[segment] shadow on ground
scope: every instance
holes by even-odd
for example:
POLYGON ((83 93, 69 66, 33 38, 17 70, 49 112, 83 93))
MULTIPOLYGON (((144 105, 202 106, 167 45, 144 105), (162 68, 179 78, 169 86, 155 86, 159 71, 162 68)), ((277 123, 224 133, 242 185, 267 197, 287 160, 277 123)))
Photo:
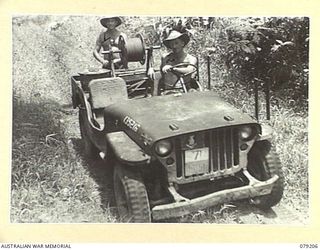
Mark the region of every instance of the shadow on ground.
POLYGON ((116 208, 113 189, 113 167, 112 162, 108 162, 101 159, 89 159, 84 155, 83 144, 81 139, 77 138, 71 138, 74 148, 77 152, 83 159, 86 164, 87 170, 89 171, 90 177, 94 179, 94 180, 98 186, 98 190, 100 194, 102 203, 101 204, 103 210, 111 209, 116 216, 116 208))
MULTIPOLYGON (((98 191, 100 196, 102 210, 113 221, 116 216, 116 212, 114 201, 112 178, 113 170, 103 160, 91 160, 87 159, 83 156, 82 143, 79 137, 79 131, 77 114, 67 105, 63 105, 53 100, 44 99, 36 97, 26 101, 14 96, 13 103, 12 138, 12 168, 11 172, 12 178, 11 189, 14 195, 11 196, 11 207, 12 221, 35 222, 39 212, 42 215, 50 212, 53 206, 57 206, 61 203, 67 203, 68 199, 63 200, 63 190, 72 191, 74 186, 69 183, 88 183, 88 187, 98 191), (22 209, 20 200, 22 199, 24 190, 38 190, 39 194, 35 195, 32 202, 36 202, 44 204, 44 211, 36 211, 37 209, 32 210, 32 216, 27 216, 27 214, 21 219, 20 213, 22 209), (53 205, 44 201, 42 195, 48 193, 55 197, 52 201, 53 205), (81 175, 76 173, 83 165, 84 171, 81 170, 81 175), (92 181, 84 179, 83 174, 94 180, 92 181), (41 182, 42 189, 37 189, 41 182)), ((65 206, 75 206, 70 203, 65 206)), ((78 219, 74 214, 65 216, 74 216, 78 219)), ((25 204, 30 203, 26 199, 25 204)), ((47 200, 51 197, 45 196, 47 200)), ((89 203, 90 196, 87 197, 89 203)), ((79 196, 81 200, 84 197, 79 196)))

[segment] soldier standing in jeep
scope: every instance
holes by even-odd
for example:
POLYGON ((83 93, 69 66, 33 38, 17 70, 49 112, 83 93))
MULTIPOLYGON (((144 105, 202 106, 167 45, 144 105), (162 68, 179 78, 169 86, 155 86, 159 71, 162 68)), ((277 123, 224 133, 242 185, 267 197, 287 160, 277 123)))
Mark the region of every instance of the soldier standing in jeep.
MULTIPOLYGON (((110 63, 108 59, 109 59, 107 54, 103 55, 103 57, 100 53, 101 48, 105 51, 106 51, 110 49, 117 49, 120 34, 123 38, 127 36, 116 28, 123 23, 120 17, 105 17, 100 20, 101 25, 108 29, 107 30, 100 33, 96 41, 95 50, 94 48, 93 54, 97 61, 101 63, 103 68, 110 68, 110 63)), ((119 54, 115 53, 113 55, 113 61, 116 68, 122 67, 121 66, 121 60, 119 54)))
POLYGON ((193 56, 185 52, 184 49, 186 45, 190 40, 189 36, 185 33, 181 33, 175 30, 172 30, 167 38, 163 42, 166 47, 173 51, 161 58, 161 65, 160 67, 161 75, 154 72, 154 70, 151 66, 148 71, 148 76, 153 82, 152 91, 152 95, 158 95, 161 83, 163 86, 164 90, 171 90, 180 86, 176 86, 179 76, 184 75, 184 81, 187 87, 187 90, 191 89, 190 84, 192 76, 196 69, 197 59, 193 56))

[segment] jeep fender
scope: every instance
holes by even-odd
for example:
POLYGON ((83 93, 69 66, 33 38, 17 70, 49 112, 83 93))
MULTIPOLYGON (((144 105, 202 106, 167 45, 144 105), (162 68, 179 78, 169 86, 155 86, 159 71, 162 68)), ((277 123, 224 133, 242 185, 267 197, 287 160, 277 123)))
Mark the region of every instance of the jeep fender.
POLYGON ((82 87, 81 86, 80 81, 75 80, 74 76, 73 78, 72 76, 71 81, 72 98, 72 104, 74 109, 77 108, 80 103, 79 97, 78 94, 78 89, 82 87))
POLYGON ((108 145, 112 150, 113 151, 116 158, 122 163, 133 166, 147 164, 150 162, 151 157, 143 152, 143 151, 126 133, 122 131, 117 131, 119 132, 114 132, 106 134, 106 138, 108 145))
POLYGON ((273 129, 270 125, 266 124, 261 124, 261 135, 260 133, 257 139, 257 141, 270 140, 271 140, 273 131, 273 129))

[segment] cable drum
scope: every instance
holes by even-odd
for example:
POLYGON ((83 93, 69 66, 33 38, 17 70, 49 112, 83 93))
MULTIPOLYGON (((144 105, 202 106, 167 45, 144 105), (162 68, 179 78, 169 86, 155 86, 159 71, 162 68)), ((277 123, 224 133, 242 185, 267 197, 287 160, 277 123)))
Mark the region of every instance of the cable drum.
POLYGON ((145 52, 146 49, 144 40, 141 34, 138 34, 135 38, 131 38, 127 40, 122 36, 119 37, 119 49, 121 50, 121 54, 120 54, 122 62, 125 67, 127 67, 129 61, 130 62, 139 62, 144 65, 146 57, 145 52))

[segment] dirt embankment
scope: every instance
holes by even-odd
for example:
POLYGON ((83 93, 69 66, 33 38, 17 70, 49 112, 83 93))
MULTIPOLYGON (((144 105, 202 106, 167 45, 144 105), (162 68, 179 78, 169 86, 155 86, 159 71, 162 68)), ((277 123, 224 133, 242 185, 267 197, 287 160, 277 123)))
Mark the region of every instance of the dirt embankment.
POLYGON ((70 76, 92 65, 97 65, 92 56, 96 36, 101 30, 97 17, 83 17, 24 16, 13 18, 13 85, 14 105, 13 128, 13 150, 11 220, 17 222, 107 222, 116 220, 109 207, 112 191, 103 183, 102 179, 108 180, 110 174, 96 162, 87 163, 81 156, 81 144, 79 140, 79 131, 76 112, 71 109, 71 99, 70 76))

